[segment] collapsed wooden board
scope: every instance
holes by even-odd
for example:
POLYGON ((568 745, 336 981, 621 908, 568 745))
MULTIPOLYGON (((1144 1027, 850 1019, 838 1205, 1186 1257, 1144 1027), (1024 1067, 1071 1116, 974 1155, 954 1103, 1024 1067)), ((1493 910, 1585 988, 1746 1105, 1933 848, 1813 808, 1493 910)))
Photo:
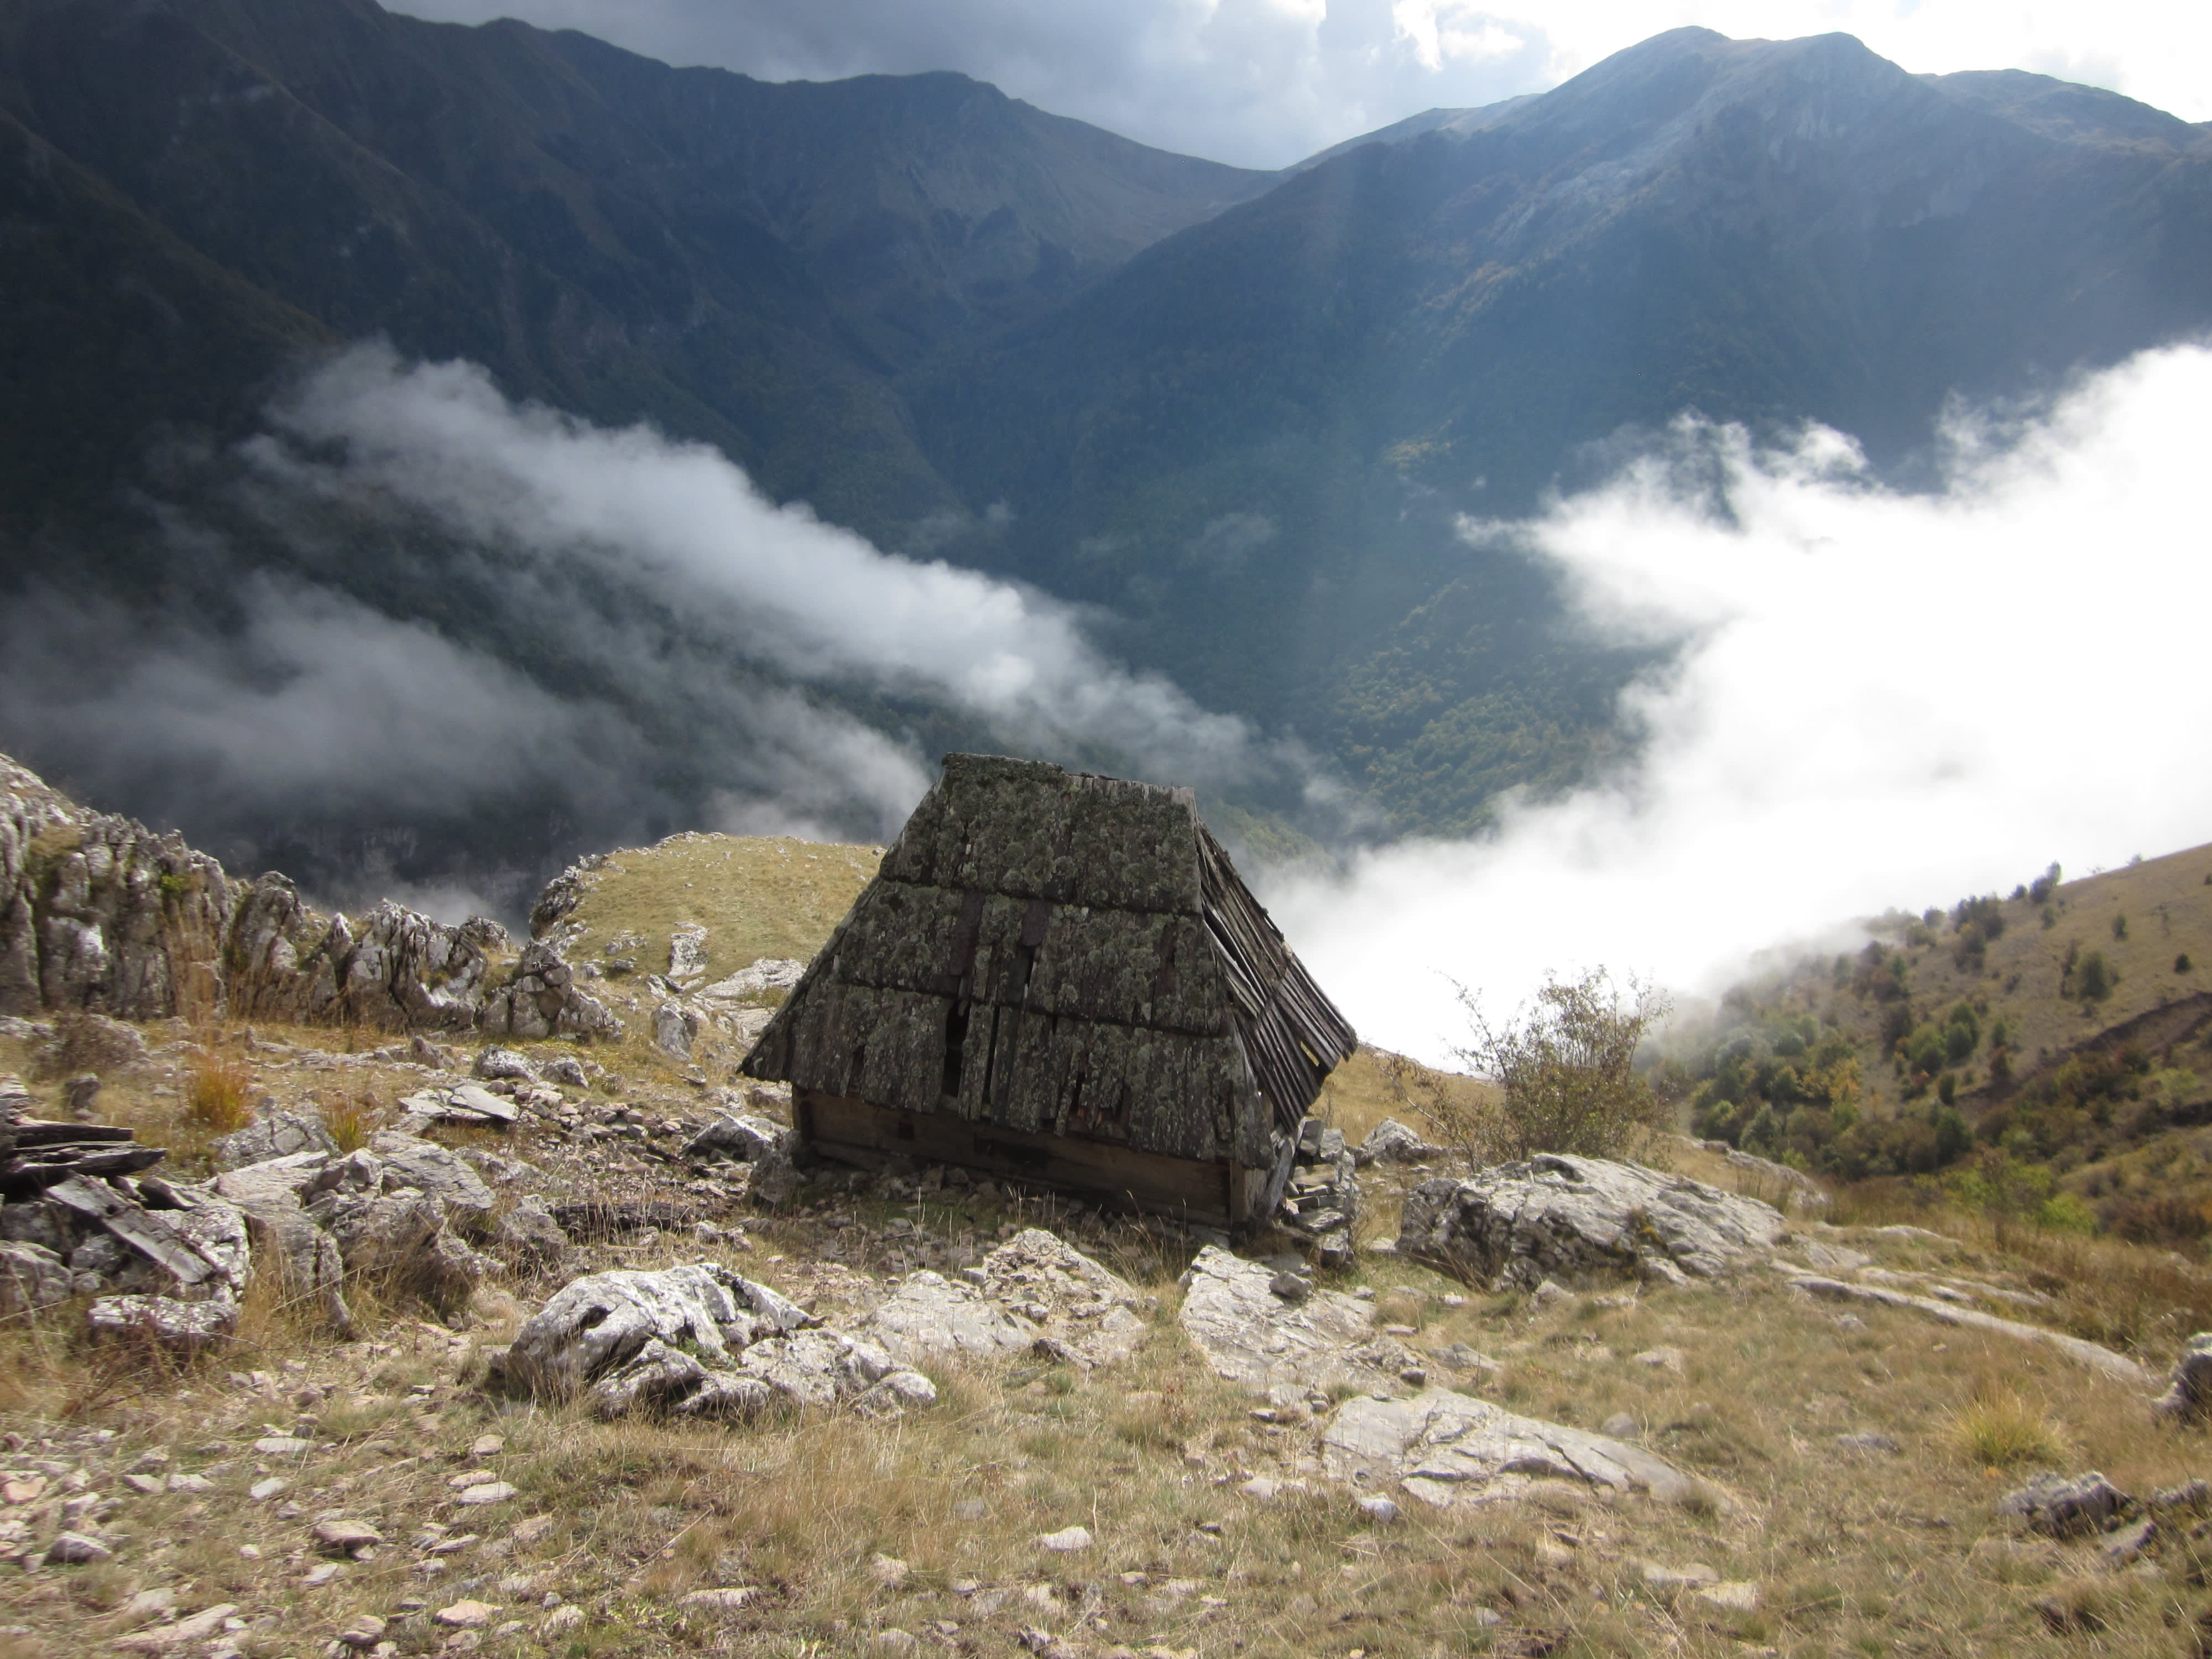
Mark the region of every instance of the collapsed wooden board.
POLYGON ((1000 1177, 1074 1191, 1104 1205, 1224 1228, 1240 1227, 1263 1213, 1272 1170, 1221 1161, 1182 1158, 1077 1137, 1018 1131, 947 1111, 924 1113, 878 1106, 865 1100, 803 1089, 794 1091, 794 1124, 805 1146, 821 1155, 878 1170, 896 1159, 951 1164, 1000 1177))

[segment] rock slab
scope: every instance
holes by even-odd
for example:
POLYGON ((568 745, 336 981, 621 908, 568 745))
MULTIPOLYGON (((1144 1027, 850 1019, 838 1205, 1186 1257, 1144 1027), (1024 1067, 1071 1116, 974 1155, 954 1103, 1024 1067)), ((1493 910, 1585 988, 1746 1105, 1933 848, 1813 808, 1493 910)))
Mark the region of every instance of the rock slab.
POLYGON ((1397 1393, 1401 1373, 1419 1358, 1393 1339, 1376 1334, 1370 1306, 1340 1292, 1322 1290, 1294 1304, 1273 1292, 1274 1270, 1264 1264, 1245 1261, 1216 1246, 1202 1249, 1184 1277, 1185 1296, 1178 1317, 1183 1330, 1218 1376, 1258 1391, 1286 1383, 1322 1390, 1339 1386, 1397 1393))
POLYGON ((1323 1433, 1322 1451, 1324 1468, 1332 1478, 1366 1485, 1395 1480, 1407 1493, 1438 1508, 1476 1504, 1518 1498, 1537 1480, 1564 1480, 1622 1492, 1644 1492, 1662 1501, 1682 1501, 1696 1489, 1692 1481, 1654 1454, 1620 1440, 1512 1413, 1496 1405, 1443 1389, 1432 1389, 1407 1400, 1354 1399, 1339 1408, 1323 1433))

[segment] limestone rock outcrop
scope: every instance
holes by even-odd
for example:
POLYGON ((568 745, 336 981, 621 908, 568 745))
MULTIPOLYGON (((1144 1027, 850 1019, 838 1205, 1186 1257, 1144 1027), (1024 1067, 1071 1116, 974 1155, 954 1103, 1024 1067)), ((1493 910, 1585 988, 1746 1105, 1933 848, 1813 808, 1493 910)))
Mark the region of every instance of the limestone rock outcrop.
POLYGON ((1763 1258, 1789 1232, 1786 1218, 1770 1205, 1637 1164, 1547 1153, 1524 1162, 1490 1168, 1469 1178, 1424 1182, 1404 1200, 1398 1253, 1504 1289, 1533 1290, 1547 1278, 1569 1285, 1603 1279, 1641 1278, 1676 1284, 1717 1277, 1738 1262, 1763 1258))
POLYGON ((514 944, 498 922, 479 917, 450 927, 387 901, 361 918, 318 916, 280 873, 239 879, 173 833, 159 836, 133 820, 81 807, 5 757, 0 757, 0 1016, 81 1010, 139 1021, 204 1013, 295 1021, 346 1021, 385 1030, 482 1030, 521 1036, 607 1037, 620 1031, 615 1013, 578 988, 556 944, 539 939, 504 966, 514 944))

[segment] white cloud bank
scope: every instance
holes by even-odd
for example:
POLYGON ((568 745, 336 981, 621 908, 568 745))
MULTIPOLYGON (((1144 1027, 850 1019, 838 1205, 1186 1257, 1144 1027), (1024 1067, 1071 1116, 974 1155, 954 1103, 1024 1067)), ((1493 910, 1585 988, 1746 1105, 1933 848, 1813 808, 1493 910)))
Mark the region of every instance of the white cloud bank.
POLYGON ((1445 975, 1468 983, 1495 1013, 1524 1000, 1545 974, 1597 963, 1710 992, 1763 947, 1828 936, 1846 919, 2013 888, 2056 857, 2075 873, 2212 840, 2212 774, 2201 749, 2211 728, 2212 537, 2204 527, 2203 411, 2212 405, 2212 351, 2187 346, 2152 353, 2087 382, 1993 445, 1987 423, 1954 421, 1947 485, 1933 495, 1899 495, 1872 483, 1848 440, 1815 430, 1786 453, 1756 451, 1740 431, 1682 422, 1672 447, 1522 526, 1468 526, 1469 536, 1510 538, 1566 570, 1592 627, 1686 641, 1674 672, 1632 688, 1626 706, 1649 739, 1633 769, 1604 786, 1508 813, 1496 838, 1471 843, 1401 845, 1362 854, 1346 881, 1299 884, 1267 895, 1285 933, 1368 1039, 1433 1058, 1462 1028, 1445 975))
POLYGON ((1841 30, 1916 73, 2017 67, 2111 88, 2195 121, 2212 117, 2212 8, 2154 0, 407 0, 403 10, 467 23, 515 15, 547 27, 575 27, 676 64, 714 64, 769 79, 833 79, 866 72, 963 71, 1039 106, 1170 149, 1271 168, 1431 107, 1474 106, 1549 88, 1620 50, 1670 27, 1696 23, 1740 38, 1783 39, 1841 30))
MULTIPOLYGON (((1119 755, 1160 776, 1232 785, 1299 759, 1292 750, 1259 742, 1242 720, 1206 711, 1161 676, 1132 672, 1102 656, 1085 637, 1077 611, 1041 593, 944 562, 886 555, 856 533, 819 521, 805 505, 778 507, 711 446, 669 439, 645 424, 616 430, 502 396, 485 370, 469 362, 407 363, 383 345, 361 345, 332 361, 270 412, 276 433, 246 447, 264 477, 291 489, 408 503, 512 567, 516 586, 548 583, 562 571, 586 568, 666 604, 692 631, 798 683, 841 685, 948 705, 1032 753, 1119 755)), ((881 738, 818 710, 810 747, 830 779, 867 775, 869 796, 902 817, 930 775, 915 763, 890 764, 881 738)), ((580 635, 599 625, 580 614, 569 624, 580 635)))

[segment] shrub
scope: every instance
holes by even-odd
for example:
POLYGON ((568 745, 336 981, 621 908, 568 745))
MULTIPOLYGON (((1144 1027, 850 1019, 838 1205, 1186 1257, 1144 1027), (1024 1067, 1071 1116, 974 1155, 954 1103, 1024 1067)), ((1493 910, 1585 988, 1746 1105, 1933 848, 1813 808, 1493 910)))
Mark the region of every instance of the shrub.
POLYGON ((1923 1024, 1914 1033, 1906 1047, 1906 1057, 1912 1071, 1931 1076, 1942 1067, 1946 1053, 1944 1035, 1931 1024, 1923 1024))
POLYGON ((2212 1218, 2208 1218, 2203 1204, 2182 1195, 2168 1194, 2154 1195, 2118 1195, 2100 1205, 2096 1218, 2105 1231, 2131 1243, 2166 1247, 2196 1244, 2212 1231, 2212 1218))
POLYGON ((2117 940, 2124 941, 2128 937, 2128 921, 2123 912, 2115 915, 2112 923, 2112 936, 2117 940))
MULTIPOLYGON (((2054 861, 2045 872, 2030 884, 2027 894, 2029 902, 2039 906, 2050 901, 2061 882, 2061 866, 2054 861)), ((2212 884, 2212 877, 2207 877, 2208 884, 2212 884)))
POLYGON ((2173 964, 2173 971, 2177 974, 2186 974, 2191 972, 2193 965, 2191 957, 2185 951, 2176 956, 2173 964))
POLYGON ((1547 978, 1531 1007, 1504 1025, 1494 1026, 1484 1017, 1473 994, 1459 988, 1470 1019, 1472 1042, 1453 1052, 1471 1070, 1488 1075, 1500 1085, 1492 1103, 1453 1114, 1457 1121, 1444 1126, 1478 1162, 1512 1161, 1547 1152, 1604 1158, 1621 1156, 1668 1125, 1670 1109, 1633 1063, 1646 1031, 1667 1012, 1667 1000, 1645 983, 1630 980, 1626 1001, 1601 966, 1571 981, 1547 978))

